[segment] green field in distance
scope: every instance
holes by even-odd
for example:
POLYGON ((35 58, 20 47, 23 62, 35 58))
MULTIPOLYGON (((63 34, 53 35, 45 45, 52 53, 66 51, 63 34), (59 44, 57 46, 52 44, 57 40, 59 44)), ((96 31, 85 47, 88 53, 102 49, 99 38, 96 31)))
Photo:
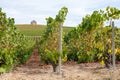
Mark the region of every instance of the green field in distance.
MULTIPOLYGON (((15 25, 20 32, 27 36, 41 36, 44 31, 46 26, 44 25, 38 25, 24 24, 18 24, 20 25, 15 25)), ((63 27, 63 32, 66 33, 70 31, 73 27, 63 27)))

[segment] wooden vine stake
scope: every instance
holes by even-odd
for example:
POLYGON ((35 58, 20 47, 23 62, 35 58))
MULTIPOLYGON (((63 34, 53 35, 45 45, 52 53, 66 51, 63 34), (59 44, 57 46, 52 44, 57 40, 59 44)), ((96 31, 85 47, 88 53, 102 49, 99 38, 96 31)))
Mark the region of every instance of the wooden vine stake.
POLYGON ((112 57, 113 69, 114 71, 116 69, 115 58, 115 48, 114 35, 114 21, 112 21, 112 57))
POLYGON ((58 74, 61 74, 61 67, 62 61, 61 61, 62 49, 62 28, 63 24, 61 23, 60 22, 59 31, 59 51, 60 53, 58 61, 59 59, 59 67, 58 74))

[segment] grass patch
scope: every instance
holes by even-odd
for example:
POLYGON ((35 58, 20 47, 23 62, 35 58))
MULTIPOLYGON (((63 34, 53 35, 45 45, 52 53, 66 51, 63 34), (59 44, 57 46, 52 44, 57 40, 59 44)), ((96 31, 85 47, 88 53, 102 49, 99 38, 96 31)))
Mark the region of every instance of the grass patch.
MULTIPOLYGON (((44 25, 37 25, 23 24, 18 24, 20 25, 15 25, 20 32, 27 36, 41 36, 42 35, 44 31, 46 26, 44 25)), ((74 27, 63 27, 63 32, 67 33, 68 32, 74 27)))
POLYGON ((16 25, 17 29, 22 33, 27 36, 41 36, 43 31, 44 31, 45 27, 45 25, 33 25, 23 24, 21 25, 16 25))

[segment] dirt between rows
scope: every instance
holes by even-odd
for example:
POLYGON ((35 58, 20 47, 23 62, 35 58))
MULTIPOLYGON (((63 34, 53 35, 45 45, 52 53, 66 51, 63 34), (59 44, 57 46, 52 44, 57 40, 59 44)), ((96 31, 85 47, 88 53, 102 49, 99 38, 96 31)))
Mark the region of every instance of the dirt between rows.
POLYGON ((76 62, 70 61, 62 64, 62 73, 63 74, 59 75, 58 74, 53 72, 52 67, 51 65, 47 65, 41 62, 40 61, 40 55, 39 57, 38 52, 37 45, 33 52, 31 57, 30 58, 26 63, 27 64, 21 65, 19 65, 16 69, 9 73, 4 73, 0 75, 0 80, 120 80, 120 63, 117 64, 116 70, 111 69, 107 69, 103 67, 98 63, 87 63, 77 64, 76 62))

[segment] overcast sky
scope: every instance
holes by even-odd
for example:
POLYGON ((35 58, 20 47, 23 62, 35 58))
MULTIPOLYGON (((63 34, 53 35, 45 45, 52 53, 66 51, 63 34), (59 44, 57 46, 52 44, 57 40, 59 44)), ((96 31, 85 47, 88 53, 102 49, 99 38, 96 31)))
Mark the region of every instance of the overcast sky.
MULTIPOLYGON (((66 6, 68 8, 69 12, 68 14, 65 22, 64 25, 69 26, 76 26, 81 23, 82 17, 83 17, 87 14, 89 14, 93 12, 95 10, 104 9, 108 6, 110 6, 115 7, 120 9, 120 0, 0 0, 0 6, 7 15, 7 17, 11 17, 15 18, 15 23, 18 24, 31 24, 29 23, 33 20, 36 20, 38 24, 46 24, 46 22, 45 18, 49 17, 50 16, 54 18, 60 9, 64 6, 66 6)), ((119 23, 120 25, 120 19, 119 21, 115 23, 118 26, 120 26, 119 23)))

